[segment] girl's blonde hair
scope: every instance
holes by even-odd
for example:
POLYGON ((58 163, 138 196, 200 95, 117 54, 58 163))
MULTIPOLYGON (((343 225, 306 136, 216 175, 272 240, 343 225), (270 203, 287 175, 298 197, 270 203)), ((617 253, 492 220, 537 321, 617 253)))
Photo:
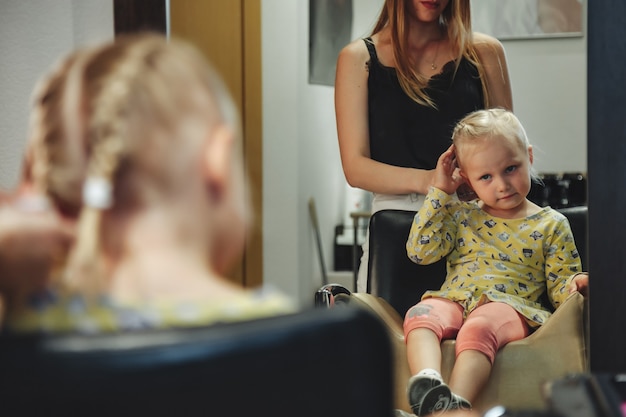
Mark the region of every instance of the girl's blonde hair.
MULTIPOLYGON (((118 38, 112 43, 78 52, 69 58, 46 81, 36 102, 38 116, 35 121, 42 125, 32 142, 40 145, 35 171, 38 185, 51 196, 55 204, 79 215, 76 244, 70 256, 68 284, 86 293, 94 293, 103 289, 104 265, 99 255, 104 239, 101 223, 103 213, 125 213, 170 198, 199 176, 197 159, 212 130, 227 124, 238 136, 238 113, 225 87, 206 61, 195 49, 186 44, 168 40, 157 34, 143 34, 118 38), (59 177, 58 172, 68 171, 67 163, 72 162, 76 168, 59 177), (42 116, 55 114, 55 120, 42 116), (52 96, 55 100, 41 100, 52 96)), ((242 219, 247 220, 247 203, 243 185, 238 201, 242 219)), ((241 164, 240 158, 235 158, 234 165, 241 164)), ((233 174, 241 173, 243 169, 234 169, 233 174)), ((234 180, 243 184, 242 178, 234 180)))
POLYGON ((77 144, 69 150, 67 146, 62 104, 68 73, 86 51, 78 49, 56 64, 48 74, 37 83, 33 95, 33 102, 29 125, 29 138, 22 167, 22 180, 27 183, 31 183, 41 191, 48 195, 59 211, 66 217, 76 217, 81 207, 81 187, 83 180, 85 168, 85 157, 82 149, 84 144, 77 144), (81 152, 75 152, 78 147, 81 152))
POLYGON ((517 143, 521 148, 526 149, 530 146, 525 130, 517 117, 510 111, 500 108, 494 108, 475 111, 467 115, 457 123, 453 131, 452 139, 455 145, 460 145, 466 141, 491 137, 500 136, 517 143))
MULTIPOLYGON (((517 117, 510 111, 500 108, 487 109, 475 111, 469 114, 459 121, 453 130, 452 139, 456 149, 457 157, 461 158, 463 146, 474 141, 495 138, 499 139, 503 138, 517 145, 522 152, 527 153, 531 145, 528 139, 525 129, 517 117)), ((540 179, 531 167, 531 178, 536 181, 540 179)))
MULTIPOLYGON (((389 27, 397 77, 403 90, 411 99, 420 104, 436 108, 435 104, 428 95, 426 90, 429 79, 418 72, 409 60, 408 30, 410 15, 408 11, 410 0, 386 0, 371 35, 378 33, 385 27, 389 27)), ((455 73, 460 64, 461 58, 465 58, 476 66, 481 77, 485 106, 489 107, 489 96, 486 82, 484 82, 484 69, 479 60, 473 40, 471 21, 470 4, 469 0, 450 0, 440 17, 440 25, 450 41, 455 55, 455 73)))

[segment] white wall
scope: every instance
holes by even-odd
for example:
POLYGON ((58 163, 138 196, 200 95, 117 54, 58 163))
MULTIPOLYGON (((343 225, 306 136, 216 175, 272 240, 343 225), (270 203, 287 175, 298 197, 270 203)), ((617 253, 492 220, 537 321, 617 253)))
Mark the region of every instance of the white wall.
POLYGON ((298 200, 298 113, 297 109, 298 87, 298 2, 275 0, 265 0, 262 4, 262 43, 263 125, 263 204, 264 280, 292 294, 300 294, 300 282, 296 277, 300 276, 298 243, 299 227, 298 210, 302 205, 298 200))
MULTIPOLYGON (((264 211, 264 279, 296 297, 304 305, 312 304, 314 291, 321 285, 321 276, 313 230, 308 211, 308 200, 314 198, 321 227, 325 262, 329 270, 333 265, 334 227, 343 221, 345 183, 338 150, 334 110, 333 87, 308 84, 308 1, 262 0, 263 93, 264 211)), ((354 28, 358 35, 365 33, 372 24, 376 13, 367 13, 369 6, 378 7, 378 0, 360 0, 355 2, 354 28)))
POLYGON ((535 151, 535 168, 537 172, 587 172, 587 101, 586 88, 587 67, 586 38, 563 38, 557 39, 518 40, 502 41, 506 50, 513 91, 514 110, 524 126, 535 151))
POLYGON ((27 0, 1 0, 0 5, 0 49, 2 56, 0 63, 0 187, 7 189, 16 185, 19 173, 26 136, 31 93, 37 79, 62 55, 77 46, 113 37, 113 8, 111 0, 27 0))
MULTIPOLYGON (((294 295, 305 305, 311 303, 314 290, 320 285, 320 276, 312 227, 308 217, 307 202, 311 196, 316 200, 327 266, 332 267, 334 228, 343 218, 345 183, 340 164, 334 118, 333 88, 308 84, 308 1, 262 0, 264 166, 264 279, 294 295)), ((584 38, 505 41, 514 96, 514 107, 535 146, 536 166, 538 172, 586 171, 586 42, 584 38)), ((384 0, 354 0, 353 38, 368 35, 384 0)))

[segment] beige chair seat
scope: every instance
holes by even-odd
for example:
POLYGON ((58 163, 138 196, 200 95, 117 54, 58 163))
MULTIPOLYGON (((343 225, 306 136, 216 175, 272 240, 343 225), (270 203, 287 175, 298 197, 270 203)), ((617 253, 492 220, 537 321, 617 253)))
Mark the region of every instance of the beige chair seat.
MULTIPOLYGON (((496 405, 502 405, 511 409, 546 409, 541 389, 544 382, 562 377, 568 374, 582 372, 587 369, 585 342, 584 297, 578 293, 573 293, 555 312, 548 322, 526 338, 521 340, 509 343, 498 352, 489 382, 473 405, 475 410, 484 411, 496 405)), ((336 302, 346 303, 370 310, 383 321, 388 331, 392 344, 394 367, 394 399, 395 407, 407 411, 411 411, 405 393, 406 384, 410 376, 406 355, 406 348, 402 326, 403 318, 384 299, 365 293, 355 293, 350 295, 343 294, 336 297, 336 302)), ((449 379, 455 360, 455 340, 447 340, 442 343, 442 374, 445 381, 449 379)))

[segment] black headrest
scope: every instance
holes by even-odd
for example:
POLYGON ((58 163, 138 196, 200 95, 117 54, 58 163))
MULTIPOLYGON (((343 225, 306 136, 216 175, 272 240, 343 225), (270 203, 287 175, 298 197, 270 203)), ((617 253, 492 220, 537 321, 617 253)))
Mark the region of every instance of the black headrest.
POLYGON ((417 302, 426 289, 439 289, 445 278, 446 268, 445 259, 430 265, 417 265, 408 258, 406 250, 406 243, 415 213, 414 211, 392 210, 383 210, 374 213, 370 219, 369 259, 368 268, 368 285, 373 285, 369 290, 384 299, 402 315, 417 302))
POLYGON ((6 337, 0 338, 0 391, 3 415, 35 416, 44 415, 83 416, 304 416, 387 415, 391 407, 391 361, 387 335, 379 321, 364 311, 348 308, 314 310, 287 316, 203 328, 94 336, 6 337), (348 381, 337 373, 349 375, 348 381))

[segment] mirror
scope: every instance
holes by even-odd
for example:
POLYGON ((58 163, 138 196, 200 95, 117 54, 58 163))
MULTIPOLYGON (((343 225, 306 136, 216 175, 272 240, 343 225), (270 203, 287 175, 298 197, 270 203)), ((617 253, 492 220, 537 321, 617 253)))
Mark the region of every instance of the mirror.
MULTIPOLYGON (((344 219, 345 183, 337 150, 332 87, 308 84, 306 75, 308 42, 308 2, 276 1, 260 2, 261 18, 272 22, 262 25, 263 121, 263 192, 265 196, 262 218, 257 219, 264 229, 264 260, 262 268, 265 281, 286 289, 305 304, 318 284, 317 257, 305 203, 312 195, 316 200, 326 259, 333 259, 334 227, 344 219)), ((515 110, 524 124, 535 147, 537 172, 587 172, 586 136, 587 126, 587 36, 586 32, 583 37, 551 39, 503 40, 512 82, 515 110)), ((77 2, 66 0, 60 6, 44 11, 27 2, 11 1, 4 5, 0 18, 1 27, 13 36, 3 36, 5 56, 0 71, 3 80, 17 80, 8 84, 0 100, 3 134, 0 152, 9 163, 0 165, 0 180, 3 187, 11 186, 18 169, 27 123, 26 119, 28 96, 37 77, 62 53, 71 48, 78 39, 93 41, 107 34, 111 36, 113 13, 108 2, 89 0, 77 2), (58 30, 58 36, 50 37, 40 54, 37 48, 35 27, 58 30), (26 50, 34 56, 28 75, 16 68, 26 50)), ((352 39, 368 35, 382 4, 382 0, 353 0, 352 39)))

